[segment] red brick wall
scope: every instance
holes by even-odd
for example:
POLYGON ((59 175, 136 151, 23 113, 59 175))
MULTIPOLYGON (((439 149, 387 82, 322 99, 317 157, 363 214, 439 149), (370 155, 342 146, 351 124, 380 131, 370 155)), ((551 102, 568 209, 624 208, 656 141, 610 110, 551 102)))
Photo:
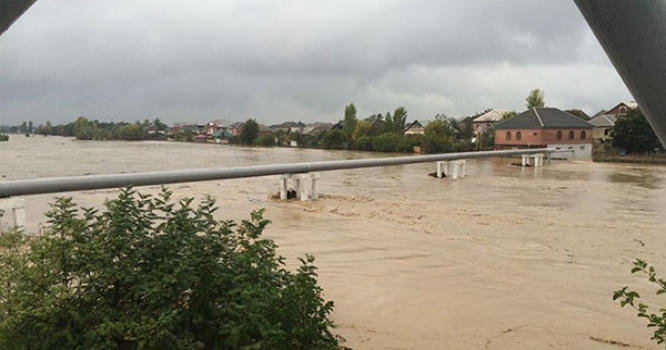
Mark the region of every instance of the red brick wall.
POLYGON ((593 128, 587 129, 543 129, 543 139, 545 144, 591 144, 593 141, 593 128), (562 139, 558 140, 557 137, 557 131, 562 131, 562 139), (574 138, 570 140, 569 135, 570 131, 574 131, 574 138), (584 130, 585 134, 585 138, 581 140, 581 134, 584 130))
POLYGON ((606 114, 611 115, 623 115, 627 113, 630 109, 630 108, 623 103, 620 104, 610 111, 606 112, 606 114), (620 109, 622 108, 626 109, 625 110, 621 112, 620 109))
POLYGON ((539 146, 544 146, 548 144, 590 144, 593 142, 592 133, 592 128, 587 129, 506 129, 495 130, 495 144, 502 146, 521 146, 523 147, 530 146, 534 147, 539 146), (557 131, 560 130, 562 133, 562 139, 557 141, 557 131), (574 130, 574 139, 569 139, 569 132, 574 130), (521 131, 521 139, 516 141, 516 133, 521 131), (506 139, 506 132, 511 132, 511 140, 506 139), (581 139, 581 132, 585 130, 585 139, 581 139))

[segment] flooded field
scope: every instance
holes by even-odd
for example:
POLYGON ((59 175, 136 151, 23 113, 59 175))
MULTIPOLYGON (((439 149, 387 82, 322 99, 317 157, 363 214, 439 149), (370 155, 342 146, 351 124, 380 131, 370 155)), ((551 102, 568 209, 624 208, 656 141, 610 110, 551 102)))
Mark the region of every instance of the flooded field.
MULTIPOLYGON (((649 341, 651 333, 633 312, 611 301, 612 291, 629 284, 648 296, 653 294, 641 277, 629 274, 634 258, 645 259, 666 271, 664 223, 666 216, 666 172, 664 167, 556 161, 542 168, 511 167, 509 159, 469 160, 466 179, 439 180, 426 175, 436 170, 434 164, 426 164, 327 172, 321 174, 320 192, 326 196, 317 202, 281 202, 268 199, 278 188, 278 176, 269 177, 171 185, 175 195, 202 198, 206 193, 218 199, 220 218, 241 220, 253 209, 266 208, 266 216, 273 221, 265 235, 276 240, 282 254, 295 264, 295 258, 307 253, 315 255, 326 297, 336 302, 334 318, 347 345, 355 349, 659 349, 649 341)), ((69 139, 13 136, 9 142, 0 143, 0 172, 6 180, 60 176, 174 170, 377 157, 388 156, 380 154, 290 149, 250 149, 216 145, 157 142, 80 142, 69 139)), ((29 230, 38 231, 45 220, 43 215, 54 195, 26 196, 29 230)), ((105 198, 115 197, 115 189, 64 194, 85 206, 101 206, 105 198)), ((141 190, 156 192, 158 186, 141 190)))

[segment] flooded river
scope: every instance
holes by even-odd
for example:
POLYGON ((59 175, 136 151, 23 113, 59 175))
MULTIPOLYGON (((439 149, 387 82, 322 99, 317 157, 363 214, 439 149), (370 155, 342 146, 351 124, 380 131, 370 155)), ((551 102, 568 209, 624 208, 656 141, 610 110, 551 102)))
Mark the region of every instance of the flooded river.
MULTIPOLYGON (((436 170, 433 163, 321 173, 320 192, 327 196, 317 202, 278 202, 268 197, 278 189, 278 176, 269 177, 171 185, 175 195, 201 198, 207 193, 218 199, 220 218, 241 220, 253 209, 266 208, 266 217, 274 221, 265 234, 280 246, 280 253, 296 264, 295 258, 309 252, 316 256, 325 297, 334 300, 337 332, 347 339, 346 345, 358 350, 379 349, 659 349, 649 341, 651 333, 630 309, 622 309, 611 298, 613 291, 626 285, 636 286, 646 297, 653 293, 641 277, 629 274, 634 258, 645 259, 665 271, 666 167, 556 161, 540 169, 510 166, 510 159, 468 160, 466 179, 439 180, 426 175, 436 170)), ((0 171, 7 180, 59 176, 193 169, 296 162, 385 157, 381 154, 290 149, 249 149, 217 145, 158 142, 84 142, 61 138, 26 137, 13 136, 9 142, 0 143, 0 171)), ((26 196, 29 230, 38 231, 53 195, 26 196)), ((85 206, 100 206, 105 198, 114 197, 115 189, 65 194, 85 206)), ((157 186, 141 190, 156 193, 157 186)))

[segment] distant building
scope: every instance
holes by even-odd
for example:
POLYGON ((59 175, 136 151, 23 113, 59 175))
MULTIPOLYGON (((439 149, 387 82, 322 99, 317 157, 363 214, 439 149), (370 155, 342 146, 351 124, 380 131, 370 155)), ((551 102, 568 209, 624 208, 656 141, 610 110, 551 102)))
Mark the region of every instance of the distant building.
POLYGON ((499 149, 542 148, 569 149, 574 151, 574 158, 581 159, 591 159, 593 142, 592 136, 594 125, 575 116, 555 108, 533 108, 497 124, 493 127, 495 136, 495 146, 499 149))
POLYGON ((302 133, 306 135, 315 136, 316 136, 331 129, 333 125, 332 123, 314 123, 305 127, 302 133))
POLYGON ((425 129, 423 124, 422 124, 417 120, 413 122, 405 128, 404 133, 405 135, 414 134, 423 134, 425 133, 425 129))
POLYGON ((271 134, 273 133, 273 129, 272 129, 264 124, 259 124, 258 133, 258 137, 260 137, 271 134))
POLYGON ((621 102, 619 103, 615 106, 605 113, 605 115, 619 116, 626 115, 629 111, 633 109, 638 108, 638 103, 637 103, 633 101, 631 102, 621 102))
POLYGON ((601 110, 588 121, 595 126, 593 134, 594 142, 603 143, 608 141, 613 138, 611 132, 618 117, 621 117, 625 115, 631 110, 639 107, 637 103, 632 101, 633 102, 620 102, 607 111, 605 110, 601 110))
POLYGON ((589 122, 594 125, 593 138, 595 142, 605 142, 613 137, 611 133, 618 116, 612 115, 601 114, 591 119, 589 122))
POLYGON ((285 133, 289 133, 294 132, 303 133, 304 130, 306 126, 304 123, 300 122, 296 122, 290 121, 291 122, 287 122, 280 124, 271 126, 271 129, 275 131, 275 132, 279 131, 283 131, 285 133))
POLYGON ((497 123, 501 121, 503 117, 508 111, 502 110, 495 110, 493 109, 477 117, 472 121, 473 127, 474 132, 487 132, 490 127, 497 123))

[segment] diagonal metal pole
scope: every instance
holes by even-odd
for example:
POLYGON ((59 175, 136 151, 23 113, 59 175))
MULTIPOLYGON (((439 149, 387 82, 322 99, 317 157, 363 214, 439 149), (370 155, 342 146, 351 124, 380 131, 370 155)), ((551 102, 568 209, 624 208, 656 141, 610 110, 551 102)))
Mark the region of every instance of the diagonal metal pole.
POLYGON ((646 117, 662 143, 666 148, 666 0, 574 0, 595 35, 629 90, 642 109, 646 117))
POLYGON ((36 2, 36 0, 0 0, 0 35, 2 35, 16 20, 36 2))

